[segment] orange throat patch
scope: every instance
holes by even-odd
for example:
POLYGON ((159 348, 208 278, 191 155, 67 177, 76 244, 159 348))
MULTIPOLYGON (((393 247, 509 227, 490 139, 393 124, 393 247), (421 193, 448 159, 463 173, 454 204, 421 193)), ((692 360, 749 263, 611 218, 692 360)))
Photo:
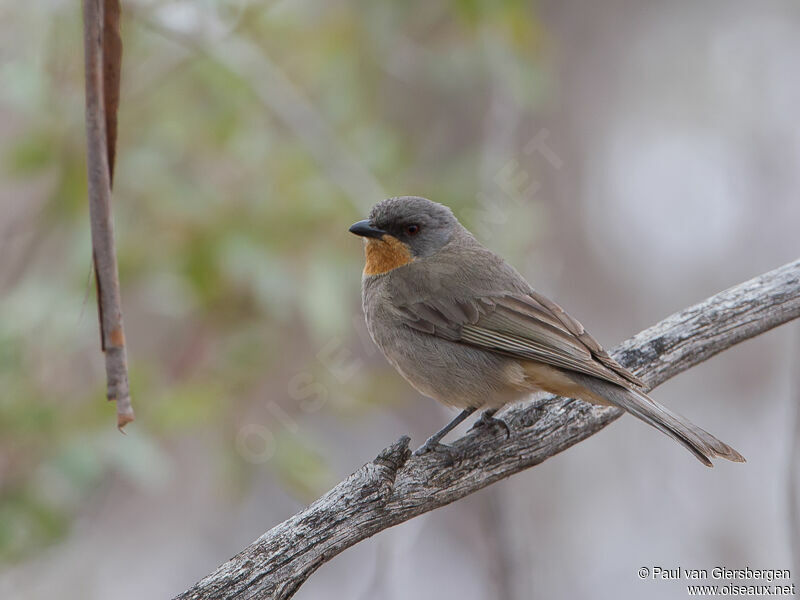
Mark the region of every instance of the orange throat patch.
POLYGON ((412 262, 413 258, 408 246, 393 236, 386 234, 380 239, 370 238, 366 239, 365 247, 366 263, 364 269, 364 275, 370 276, 382 274, 412 262))

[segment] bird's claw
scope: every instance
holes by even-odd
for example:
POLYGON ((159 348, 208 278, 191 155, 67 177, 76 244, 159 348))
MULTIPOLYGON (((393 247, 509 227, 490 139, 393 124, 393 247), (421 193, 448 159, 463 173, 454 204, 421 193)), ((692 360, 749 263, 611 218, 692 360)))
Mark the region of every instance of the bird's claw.
POLYGON ((504 429, 506 435, 506 439, 510 438, 511 434, 511 431, 509 426, 503 419, 494 417, 496 410, 486 410, 481 415, 479 419, 475 421, 472 429, 490 428, 496 428, 498 427, 504 429))
POLYGON ((453 447, 449 445, 441 443, 437 440, 432 440, 430 439, 412 453, 415 456, 422 456, 431 453, 438 453, 444 455, 449 459, 449 463, 452 464, 456 463, 461 457, 461 453, 453 447))

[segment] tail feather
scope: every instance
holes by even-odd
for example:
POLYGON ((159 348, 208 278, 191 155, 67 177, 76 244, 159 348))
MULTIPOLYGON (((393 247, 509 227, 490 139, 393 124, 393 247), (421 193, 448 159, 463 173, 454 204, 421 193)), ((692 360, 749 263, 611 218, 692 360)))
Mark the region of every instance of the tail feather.
POLYGON ((575 373, 574 377, 580 384, 609 402, 623 409, 671 437, 683 445, 707 466, 712 467, 711 458, 718 457, 737 462, 746 462, 740 453, 711 434, 692 423, 687 419, 675 413, 658 403, 642 392, 627 388, 589 376, 575 373))

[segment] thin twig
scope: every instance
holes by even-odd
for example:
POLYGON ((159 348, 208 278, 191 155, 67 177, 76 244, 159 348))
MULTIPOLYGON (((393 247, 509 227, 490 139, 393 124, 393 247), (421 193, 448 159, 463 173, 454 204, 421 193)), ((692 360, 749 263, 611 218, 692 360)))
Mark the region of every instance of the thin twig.
POLYGON ((121 47, 118 37, 118 22, 119 2, 114 0, 84 0, 84 24, 88 190, 94 267, 96 276, 102 350, 105 354, 108 399, 117 402, 117 425, 121 429, 134 419, 129 390, 124 330, 122 320, 121 301, 111 208, 111 177, 114 155, 113 140, 108 138, 107 133, 116 136, 116 107, 118 100, 119 67, 121 47))
MULTIPOLYGON (((533 466, 596 433, 623 414, 620 409, 596 407, 571 399, 553 398, 546 401, 513 407, 502 416, 514 433, 509 437, 483 428, 469 432, 452 445, 458 458, 454 465, 441 452, 411 457, 408 436, 400 439, 308 507, 277 526, 180 596, 176 600, 290 598, 317 568, 347 548, 383 530, 467 496, 495 482, 533 466)), ((636 372, 650 388, 734 345, 800 316, 800 260, 740 284, 676 314, 620 345, 613 354, 622 364, 636 372)))

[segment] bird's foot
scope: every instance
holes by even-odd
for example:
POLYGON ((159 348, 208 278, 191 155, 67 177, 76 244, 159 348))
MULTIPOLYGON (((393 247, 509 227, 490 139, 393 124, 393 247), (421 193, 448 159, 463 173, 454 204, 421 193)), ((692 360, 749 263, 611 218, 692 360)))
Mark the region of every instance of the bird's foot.
POLYGON ((476 420, 472 428, 472 429, 491 428, 489 429, 498 428, 502 428, 505 432, 507 440, 511 435, 511 431, 508 425, 503 419, 494 417, 494 416, 497 411, 496 409, 485 410, 481 415, 480 418, 476 420))
POLYGON ((439 438, 436 436, 432 436, 421 446, 414 451, 412 455, 418 456, 426 454, 431 452, 438 451, 442 451, 445 449, 452 449, 451 446, 444 444, 439 442, 439 438))
POLYGON ((472 414, 476 410, 473 406, 463 410, 444 427, 427 439, 423 445, 413 453, 418 456, 436 450, 447 449, 452 456, 455 452, 451 447, 439 443, 441 439, 472 414))
POLYGON ((461 453, 455 447, 439 442, 434 436, 428 439, 425 443, 413 452, 413 456, 422 456, 431 453, 436 453, 445 456, 448 460, 448 464, 456 464, 461 458, 461 453))

